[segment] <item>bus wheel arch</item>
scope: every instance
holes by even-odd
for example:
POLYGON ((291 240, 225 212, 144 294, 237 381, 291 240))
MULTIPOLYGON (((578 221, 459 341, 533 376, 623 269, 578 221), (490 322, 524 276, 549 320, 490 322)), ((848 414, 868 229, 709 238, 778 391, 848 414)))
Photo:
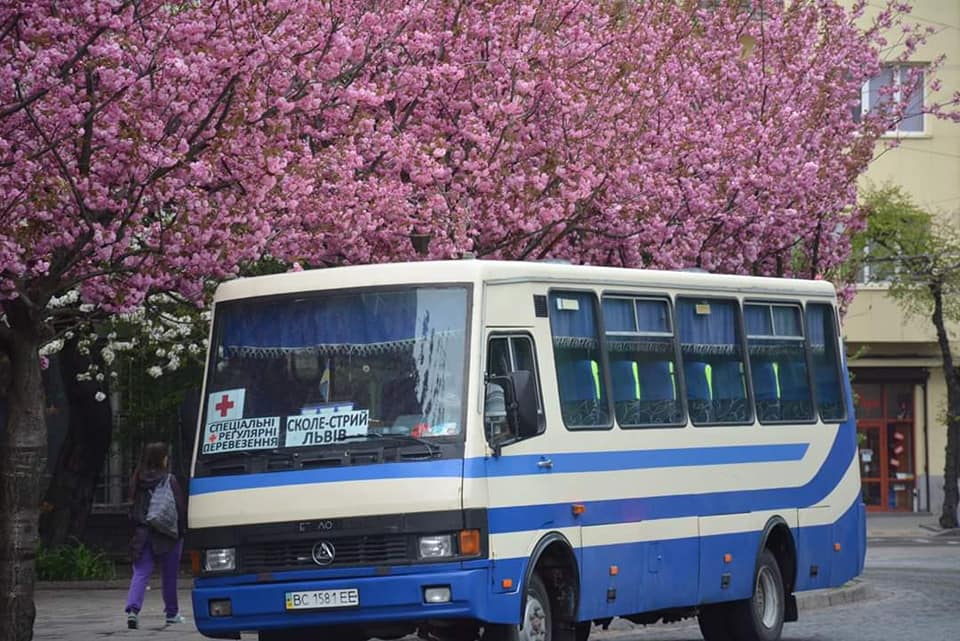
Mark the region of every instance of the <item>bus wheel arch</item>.
POLYGON ((764 550, 769 550, 776 560, 782 577, 785 600, 785 622, 797 621, 797 613, 796 600, 794 594, 798 572, 798 561, 796 543, 792 532, 784 519, 776 515, 770 519, 765 526, 757 552, 757 566, 764 550))
POLYGON ((483 641, 512 641, 517 638, 528 638, 517 634, 528 618, 528 596, 532 590, 536 593, 545 590, 549 605, 551 634, 547 637, 555 641, 573 641, 574 628, 579 601, 579 568, 573 548, 567 538, 558 532, 550 532, 540 539, 530 555, 520 587, 521 596, 518 613, 520 625, 489 626, 484 632, 483 641))
POLYGON ((540 575, 548 591, 555 619, 562 622, 571 624, 575 621, 579 605, 580 582, 578 562, 572 546, 566 537, 556 531, 543 536, 535 547, 526 568, 523 585, 524 590, 536 573, 540 575))

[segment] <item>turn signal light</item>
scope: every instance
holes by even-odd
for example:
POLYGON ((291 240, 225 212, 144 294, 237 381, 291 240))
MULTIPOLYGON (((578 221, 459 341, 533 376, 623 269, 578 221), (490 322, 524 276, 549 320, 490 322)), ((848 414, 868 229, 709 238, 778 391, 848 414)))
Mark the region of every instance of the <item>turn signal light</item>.
POLYGON ((575 516, 579 516, 586 512, 586 507, 584 504, 576 503, 572 505, 572 514, 575 516))
POLYGON ((200 551, 192 549, 188 551, 190 556, 192 575, 196 577, 200 575, 201 571, 201 558, 200 551))
POLYGON ((459 548, 461 556, 476 556, 481 553, 480 538, 480 531, 475 529, 469 530, 461 530, 459 534, 459 548))

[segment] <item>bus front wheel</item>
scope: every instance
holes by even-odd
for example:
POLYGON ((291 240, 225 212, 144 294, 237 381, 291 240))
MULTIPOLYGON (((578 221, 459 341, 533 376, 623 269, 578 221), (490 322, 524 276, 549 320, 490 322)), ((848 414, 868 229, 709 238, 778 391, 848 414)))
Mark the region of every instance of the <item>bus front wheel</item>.
POLYGON ((549 595, 541 579, 537 574, 533 574, 530 579, 526 595, 521 625, 495 625, 485 626, 482 641, 552 641, 553 635, 553 623, 549 595))

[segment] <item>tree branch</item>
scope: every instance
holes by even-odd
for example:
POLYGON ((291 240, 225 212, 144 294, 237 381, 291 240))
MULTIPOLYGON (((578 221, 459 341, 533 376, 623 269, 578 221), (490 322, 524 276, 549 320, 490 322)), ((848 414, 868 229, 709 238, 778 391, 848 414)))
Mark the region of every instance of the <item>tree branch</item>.
MULTIPOLYGON (((107 31, 107 27, 100 27, 79 47, 72 57, 59 66, 58 80, 65 81, 74 65, 87 54, 89 48, 103 33, 107 31)), ((45 87, 37 90, 25 98, 20 91, 18 81, 18 89, 17 93, 19 102, 0 111, 0 118, 5 118, 15 114, 21 110, 25 109, 38 100, 45 96, 50 91, 50 87, 45 87)), ((115 11, 122 9, 128 3, 125 3, 115 11)))

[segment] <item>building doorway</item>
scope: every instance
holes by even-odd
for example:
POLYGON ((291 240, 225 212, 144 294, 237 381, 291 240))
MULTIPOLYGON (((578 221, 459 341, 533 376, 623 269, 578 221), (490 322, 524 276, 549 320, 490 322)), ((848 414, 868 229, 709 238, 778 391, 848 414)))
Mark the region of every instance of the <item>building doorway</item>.
POLYGON ((910 383, 859 383, 854 385, 856 402, 863 498, 868 510, 908 512, 915 509, 914 502, 916 486, 914 435, 914 385, 910 383))

